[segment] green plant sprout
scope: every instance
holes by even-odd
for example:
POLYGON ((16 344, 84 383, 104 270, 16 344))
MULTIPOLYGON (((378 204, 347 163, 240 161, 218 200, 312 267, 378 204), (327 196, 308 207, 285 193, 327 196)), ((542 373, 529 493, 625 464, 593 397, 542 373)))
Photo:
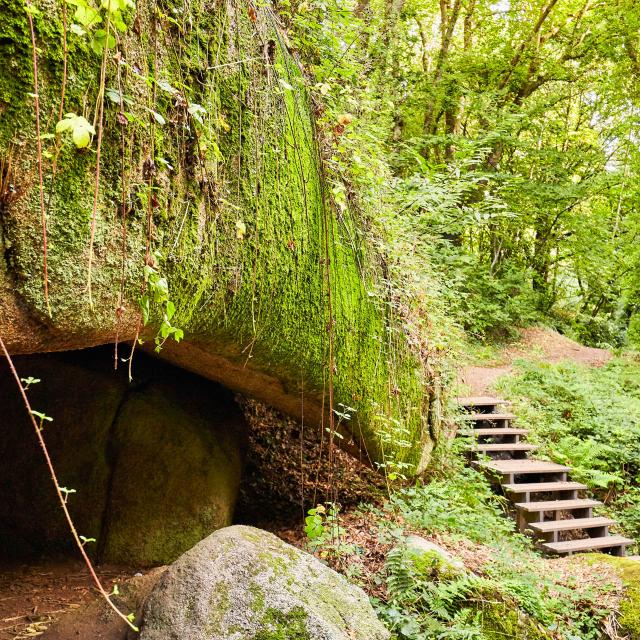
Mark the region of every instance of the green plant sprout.
POLYGON ((79 116, 74 113, 67 113, 56 125, 56 134, 68 132, 71 136, 73 142, 78 149, 82 149, 86 148, 91 144, 92 136, 96 134, 95 129, 83 116, 79 116))
MULTIPOLYGON (((161 318, 161 323, 155 338, 155 351, 159 353, 167 339, 171 338, 179 343, 184 336, 184 331, 171 323, 176 310, 174 303, 170 300, 168 280, 160 274, 157 268, 147 264, 144 269, 147 291, 141 298, 139 303, 142 314, 143 323, 146 327, 150 321, 154 308, 158 310, 161 318)), ((162 259, 162 254, 156 250, 154 254, 154 264, 159 264, 162 259)))
POLYGON ((41 412, 35 410, 31 410, 32 415, 39 419, 38 429, 41 433, 44 427, 44 422, 52 422, 54 419, 41 412))
POLYGON ((41 382, 41 380, 30 376, 27 378, 21 378, 21 381, 24 385, 23 389, 26 391, 29 389, 31 385, 37 384, 41 382))
POLYGON ((64 495, 64 499, 65 505, 68 501, 69 495, 77 493, 75 489, 70 489, 66 487, 59 486, 59 491, 64 495))

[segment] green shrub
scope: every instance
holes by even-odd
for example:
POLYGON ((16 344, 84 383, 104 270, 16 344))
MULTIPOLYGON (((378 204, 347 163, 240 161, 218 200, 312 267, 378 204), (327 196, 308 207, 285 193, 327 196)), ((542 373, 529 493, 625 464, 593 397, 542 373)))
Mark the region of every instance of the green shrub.
POLYGON ((573 331, 577 340, 582 343, 589 346, 603 348, 619 348, 625 345, 626 337, 624 324, 609 317, 598 316, 594 317, 582 314, 579 314, 574 321, 573 331))
POLYGON ((394 493, 382 512, 371 511, 384 539, 394 538, 399 542, 389 554, 381 576, 387 586, 387 598, 374 601, 378 612, 398 640, 424 640, 440 638, 473 638, 480 640, 499 638, 538 640, 553 638, 560 640, 595 640, 602 637, 603 620, 611 613, 600 605, 599 594, 556 572, 551 563, 536 552, 529 539, 515 532, 513 520, 504 516, 502 499, 493 492, 484 476, 459 464, 448 471, 446 475, 429 483, 405 488, 394 493), (467 549, 475 543, 483 544, 485 560, 478 571, 442 572, 431 554, 417 555, 403 544, 405 532, 396 528, 399 520, 407 533, 439 534, 467 549))
POLYGON ((635 313, 632 317, 629 323, 627 334, 627 339, 629 344, 635 348, 640 349, 640 313, 635 313))

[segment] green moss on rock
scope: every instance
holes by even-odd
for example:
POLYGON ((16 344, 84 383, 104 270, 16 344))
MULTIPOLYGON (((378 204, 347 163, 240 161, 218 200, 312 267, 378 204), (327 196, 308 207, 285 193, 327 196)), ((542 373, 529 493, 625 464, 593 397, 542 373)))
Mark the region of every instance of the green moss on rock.
POLYGON ((295 607, 286 613, 274 608, 268 608, 260 624, 264 627, 257 634, 253 636, 252 640, 312 640, 306 625, 307 614, 302 607, 295 607))
MULTIPOLYGON (((158 4, 138 1, 137 25, 122 36, 121 54, 128 64, 121 77, 131 121, 124 128, 118 119, 119 106, 107 100, 92 283, 94 306, 87 304, 87 264, 96 154, 63 143, 53 181, 48 161, 45 185, 49 210, 49 276, 52 317, 48 317, 43 296, 42 251, 35 155, 30 42, 22 0, 10 0, 0 16, 0 58, 11 61, 12 72, 0 78, 0 159, 15 149, 15 182, 20 196, 0 209, 0 329, 15 352, 75 348, 134 337, 138 323, 138 304, 148 243, 165 257, 158 267, 168 279, 176 313, 173 323, 186 331, 186 348, 168 344, 160 356, 308 420, 326 424, 326 392, 332 370, 335 403, 355 408, 341 426, 371 459, 381 462, 390 457, 423 469, 434 441, 428 422, 430 400, 423 368, 397 323, 386 312, 388 301, 373 295, 380 277, 378 255, 352 239, 363 236, 361 224, 350 211, 338 215, 328 204, 307 83, 269 9, 258 9, 258 20, 250 20, 244 4, 231 0, 198 0, 185 4, 167 0, 158 4), (16 324, 15 316, 33 320, 38 330, 25 334, 16 324), (159 126, 149 114, 149 104, 167 123, 159 126), (123 254, 123 185, 126 237, 123 254), (202 107, 201 122, 189 113, 202 107), (329 363, 330 340, 335 360, 329 363), (147 191, 151 173, 154 193, 147 191), (120 303, 121 277, 125 300, 120 303)), ((41 61, 42 114, 57 113, 62 79, 60 1, 46 0, 35 25, 41 61)), ((69 78, 64 109, 92 117, 100 62, 82 37, 69 33, 69 78)), ((115 63, 108 66, 107 87, 118 86, 115 63)), ((42 126, 52 133, 54 120, 42 118, 42 126)), ((55 152, 54 141, 45 140, 45 151, 55 152)))
POLYGON ((511 605, 499 602, 485 604, 479 611, 483 636, 488 640, 503 640, 507 638, 514 640, 550 640, 555 637, 551 632, 546 631, 529 616, 511 605))
POLYGON ((163 640, 170 637, 192 640, 203 637, 218 640, 245 638, 252 640, 310 640, 315 637, 330 640, 388 640, 389 634, 378 620, 365 593, 312 556, 292 547, 265 531, 243 526, 233 526, 216 532, 187 552, 170 567, 147 601, 140 640, 163 640), (286 560, 286 572, 274 571, 273 566, 282 567, 281 560, 286 560), (279 561, 271 562, 266 555, 279 561))

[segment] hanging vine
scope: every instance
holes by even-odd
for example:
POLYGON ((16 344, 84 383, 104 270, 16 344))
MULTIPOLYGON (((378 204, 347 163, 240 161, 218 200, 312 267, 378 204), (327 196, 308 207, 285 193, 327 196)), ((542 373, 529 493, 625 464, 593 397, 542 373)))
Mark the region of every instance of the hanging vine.
POLYGON ((94 541, 79 534, 76 528, 68 507, 68 498, 75 490, 62 486, 59 481, 45 442, 43 431, 44 422, 53 420, 52 418, 32 409, 25 388, 30 383, 36 382, 32 379, 27 379, 27 384, 24 386, 2 337, 0 335, 0 349, 6 359, 12 376, 19 389, 20 394, 45 460, 50 478, 55 488, 57 498, 75 544, 100 595, 106 602, 112 611, 134 631, 140 631, 133 623, 136 614, 124 614, 115 604, 111 598, 118 592, 109 592, 104 588, 87 553, 85 547, 88 543, 94 541), (39 422, 35 420, 39 417, 39 422))
POLYGON ((32 56, 34 87, 35 126, 37 151, 38 181, 39 200, 42 232, 43 264, 43 279, 44 297, 47 314, 51 317, 51 310, 49 300, 48 275, 48 253, 47 230, 47 221, 45 205, 44 188, 42 139, 40 127, 40 102, 38 72, 38 58, 35 32, 33 20, 33 16, 38 13, 37 8, 28 1, 25 6, 28 20, 32 47, 32 56))

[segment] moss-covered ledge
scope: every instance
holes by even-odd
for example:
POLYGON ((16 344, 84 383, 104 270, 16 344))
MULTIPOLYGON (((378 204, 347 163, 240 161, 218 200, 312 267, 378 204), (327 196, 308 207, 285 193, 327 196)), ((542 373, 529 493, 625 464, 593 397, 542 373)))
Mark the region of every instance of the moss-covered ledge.
MULTIPOLYGON (((367 247, 363 223, 354 214, 338 215, 327 205, 311 104, 302 73, 269 6, 253 12, 234 0, 140 1, 107 61, 104 133, 92 276, 92 307, 87 296, 87 269, 96 162, 96 139, 89 150, 78 150, 65 138, 44 137, 44 188, 48 214, 50 317, 43 296, 43 273, 30 34, 23 0, 8 0, 0 16, 0 56, 11 67, 0 78, 0 156, 5 190, 0 205, 0 331, 14 353, 81 348, 115 340, 132 341, 137 332, 144 263, 155 250, 164 256, 155 267, 167 278, 176 313, 172 323, 186 332, 182 344, 166 343, 159 356, 309 421, 327 425, 329 377, 334 386, 334 404, 355 408, 339 427, 349 436, 339 443, 361 451, 379 463, 388 455, 424 468, 433 445, 423 367, 379 294, 377 265, 380 261, 367 247), (125 99, 121 113, 120 88, 125 99)), ((60 104, 63 69, 61 0, 40 0, 34 22, 39 54, 41 125, 43 134, 53 134, 60 104)), ((68 75, 64 111, 78 113, 93 121, 100 74, 100 57, 90 50, 87 37, 68 30, 68 75)), ((155 327, 142 331, 151 347, 155 327)))

